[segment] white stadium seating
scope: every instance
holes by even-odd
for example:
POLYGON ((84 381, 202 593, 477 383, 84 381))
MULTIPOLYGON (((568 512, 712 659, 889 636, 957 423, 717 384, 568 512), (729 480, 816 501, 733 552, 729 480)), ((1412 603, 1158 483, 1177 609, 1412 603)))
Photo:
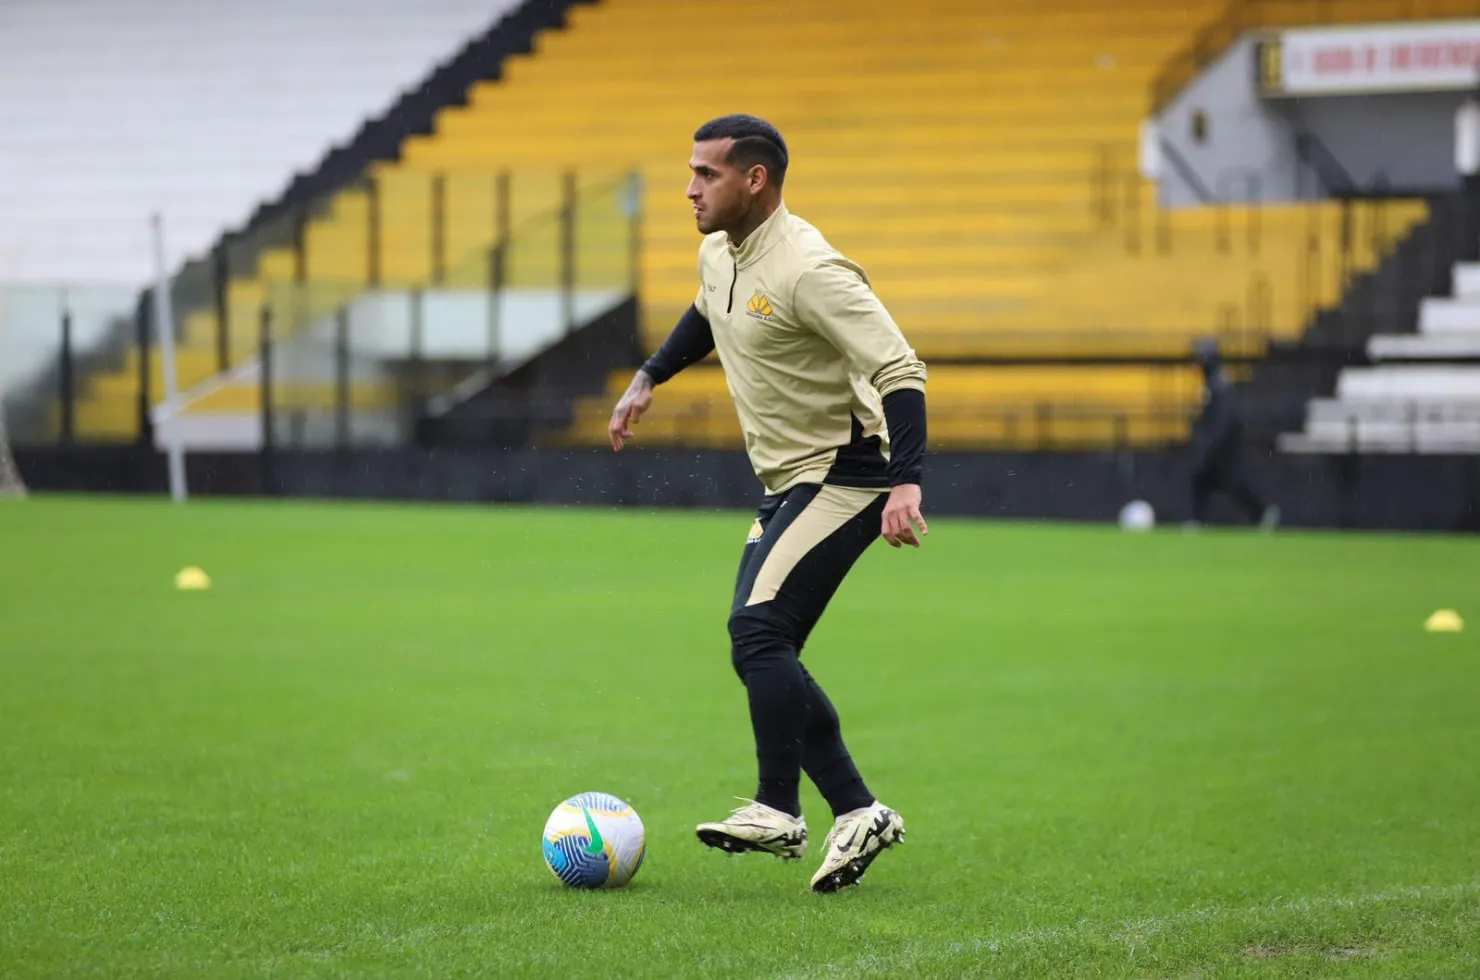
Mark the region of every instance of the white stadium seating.
POLYGON ((1308 405, 1304 431, 1282 436, 1281 448, 1293 452, 1480 453, 1480 265, 1460 264, 1453 269, 1454 296, 1423 300, 1417 335, 1378 335, 1369 340, 1368 353, 1377 366, 1342 370, 1334 398, 1314 400, 1308 405))
POLYGON ((311 171, 330 148, 348 141, 366 119, 376 117, 510 8, 516 0, 257 0, 243 5, 196 0, 8 0, 0 21, 0 283, 143 284, 152 274, 149 216, 159 210, 166 220, 167 260, 172 268, 208 249, 222 232, 243 222, 259 202, 274 197, 297 172, 311 171))

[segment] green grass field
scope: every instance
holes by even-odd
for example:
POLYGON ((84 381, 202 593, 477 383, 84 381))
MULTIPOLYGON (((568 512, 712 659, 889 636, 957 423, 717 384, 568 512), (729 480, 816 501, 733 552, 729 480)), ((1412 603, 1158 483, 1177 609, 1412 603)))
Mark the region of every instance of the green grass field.
MULTIPOLYGON (((730 668, 724 617, 750 515, 199 502, 178 509, 164 502, 45 499, 0 508, 0 976, 315 977, 423 976, 1343 978, 1480 976, 1480 654, 1473 633, 1425 634, 1422 621, 1439 606, 1479 616, 1480 541, 1437 538, 1224 532, 1124 535, 1111 528, 1029 527, 936 520, 921 552, 871 551, 815 633, 806 662, 838 703, 850 743, 873 789, 908 821, 908 845, 883 855, 859 889, 832 897, 806 891, 819 848, 800 864, 703 850, 691 830, 755 789, 744 693, 730 668), (539 830, 562 797, 594 788, 631 800, 649 827, 648 863, 625 892, 566 891, 542 866, 539 830), (211 592, 175 592, 174 572, 195 563, 214 576, 211 592)), ((803 796, 817 845, 830 818, 810 785, 803 796)))

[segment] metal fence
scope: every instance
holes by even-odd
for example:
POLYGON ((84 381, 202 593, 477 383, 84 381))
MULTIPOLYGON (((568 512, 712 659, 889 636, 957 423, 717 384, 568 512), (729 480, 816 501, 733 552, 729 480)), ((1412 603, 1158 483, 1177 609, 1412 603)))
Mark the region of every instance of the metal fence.
MULTIPOLYGON (((219 259, 169 283, 181 418, 216 416, 256 417, 260 409, 261 339, 273 337, 278 431, 315 443, 346 430, 324 422, 349 404, 351 438, 383 439, 388 398, 401 414, 508 370, 540 343, 552 340, 634 293, 637 289, 641 188, 634 173, 516 172, 478 178, 437 174, 367 181, 354 193, 337 197, 338 218, 318 223, 308 211, 298 213, 259 229, 251 242, 230 239, 216 252, 219 259), (489 206, 476 217, 468 209, 480 199, 489 206)), ((0 286, 0 391, 5 391, 14 441, 27 444, 152 442, 156 426, 170 423, 152 293, 119 288, 48 289, 0 286)))

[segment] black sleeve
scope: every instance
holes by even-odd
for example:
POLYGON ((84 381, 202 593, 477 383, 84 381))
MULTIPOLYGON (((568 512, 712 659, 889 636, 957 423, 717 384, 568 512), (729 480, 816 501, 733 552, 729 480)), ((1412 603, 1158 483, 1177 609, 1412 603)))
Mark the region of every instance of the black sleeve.
POLYGON ((913 388, 901 388, 883 397, 883 407, 890 440, 890 460, 888 468, 890 486, 921 483, 926 444, 927 422, 925 396, 923 391, 913 388))
POLYGON ((701 360, 713 350, 715 345, 710 324, 697 310, 695 306, 690 305, 664 343, 642 366, 642 370, 650 376, 655 385, 661 385, 688 366, 701 360))

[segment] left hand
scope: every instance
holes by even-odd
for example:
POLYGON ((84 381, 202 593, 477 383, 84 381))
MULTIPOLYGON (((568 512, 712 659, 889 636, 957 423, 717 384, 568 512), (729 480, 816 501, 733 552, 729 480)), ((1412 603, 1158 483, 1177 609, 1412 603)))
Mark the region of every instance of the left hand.
POLYGON ((928 535, 928 528, 920 510, 922 495, 921 487, 917 484, 899 484, 892 489, 882 516, 881 534, 892 547, 898 548, 906 544, 919 549, 921 537, 928 535), (914 525, 918 525, 919 537, 916 536, 914 525))

